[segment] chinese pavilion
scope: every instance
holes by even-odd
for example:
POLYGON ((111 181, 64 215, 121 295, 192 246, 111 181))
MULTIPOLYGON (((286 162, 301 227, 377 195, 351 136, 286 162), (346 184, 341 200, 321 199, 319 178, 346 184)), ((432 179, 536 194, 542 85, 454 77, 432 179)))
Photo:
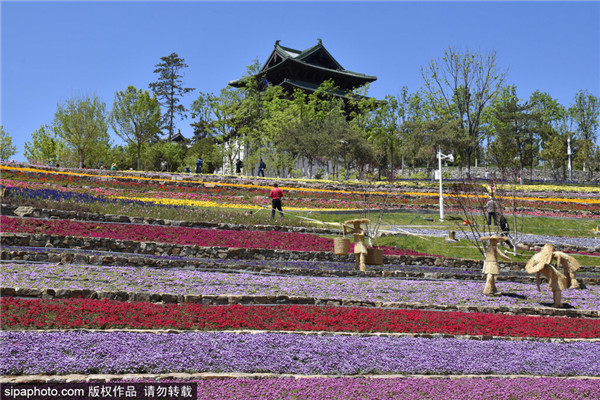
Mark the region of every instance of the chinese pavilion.
MULTIPOLYGON (((350 71, 343 68, 323 46, 321 39, 318 39, 318 44, 303 51, 281 46, 278 39, 275 43, 273 51, 262 68, 255 76, 266 85, 280 85, 291 94, 296 88, 309 93, 314 92, 325 80, 332 80, 339 89, 336 95, 344 97, 350 90, 360 87, 377 79, 376 77, 350 71)), ((228 82, 233 87, 244 87, 243 79, 228 82)))

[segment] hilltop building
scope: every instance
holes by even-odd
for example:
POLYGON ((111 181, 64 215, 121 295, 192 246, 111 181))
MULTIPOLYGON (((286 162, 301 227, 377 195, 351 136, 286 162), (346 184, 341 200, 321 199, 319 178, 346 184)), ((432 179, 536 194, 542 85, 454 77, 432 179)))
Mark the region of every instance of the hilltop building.
MULTIPOLYGON (((339 89, 335 94, 341 97, 345 97, 349 91, 376 80, 376 77, 346 70, 341 65, 322 44, 322 40, 318 39, 318 44, 302 51, 280 45, 280 40, 276 41, 272 52, 261 69, 255 76, 266 86, 271 85, 280 85, 291 94, 296 89, 300 89, 308 93, 314 92, 325 80, 332 80, 339 89)), ((228 82, 231 86, 239 88, 244 86, 243 78, 228 82)))

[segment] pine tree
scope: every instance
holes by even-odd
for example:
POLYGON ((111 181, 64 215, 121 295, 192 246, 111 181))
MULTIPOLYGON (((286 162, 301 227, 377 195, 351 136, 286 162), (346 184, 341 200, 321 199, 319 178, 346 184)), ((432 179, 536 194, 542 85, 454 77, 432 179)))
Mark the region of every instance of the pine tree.
POLYGON ((183 95, 196 89, 193 88, 184 88, 182 79, 183 75, 180 70, 189 66, 175 53, 169 55, 161 58, 162 62, 156 65, 156 69, 152 72, 159 74, 158 82, 149 83, 149 88, 152 90, 162 106, 167 109, 161 120, 162 128, 168 130, 168 140, 171 140, 174 130, 174 119, 176 114, 184 118, 188 117, 185 113, 187 110, 180 102, 183 95))

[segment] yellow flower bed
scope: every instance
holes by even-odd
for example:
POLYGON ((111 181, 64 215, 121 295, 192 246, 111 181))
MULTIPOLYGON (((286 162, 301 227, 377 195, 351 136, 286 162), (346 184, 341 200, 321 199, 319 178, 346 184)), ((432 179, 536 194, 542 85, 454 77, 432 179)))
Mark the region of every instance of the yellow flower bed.
MULTIPOLYGON (((219 203, 210 201, 206 201, 183 199, 153 198, 116 196, 111 197, 117 199, 141 201, 155 204, 181 206, 189 206, 211 208, 231 208, 253 210, 258 210, 262 208, 272 208, 269 206, 236 204, 230 203, 219 203)), ((285 207, 286 210, 293 211, 309 211, 314 210, 309 208, 289 207, 285 207)), ((320 207, 319 211, 329 211, 352 210, 352 209, 328 208, 321 209, 320 207)))

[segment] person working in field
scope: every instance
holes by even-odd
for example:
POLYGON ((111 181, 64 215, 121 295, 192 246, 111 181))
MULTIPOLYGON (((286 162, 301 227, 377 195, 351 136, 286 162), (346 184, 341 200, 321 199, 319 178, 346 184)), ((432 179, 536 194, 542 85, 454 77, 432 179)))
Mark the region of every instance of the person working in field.
POLYGON ((497 220, 498 204, 490 194, 488 202, 486 203, 485 207, 487 211, 487 225, 490 226, 493 218, 494 226, 497 226, 497 220))
POLYGON ((276 209, 280 211, 279 212, 282 218, 284 218, 284 215, 282 209, 282 205, 283 191, 278 186, 278 184, 274 184, 273 188, 270 192, 269 196, 272 200, 272 218, 274 218, 276 209))

